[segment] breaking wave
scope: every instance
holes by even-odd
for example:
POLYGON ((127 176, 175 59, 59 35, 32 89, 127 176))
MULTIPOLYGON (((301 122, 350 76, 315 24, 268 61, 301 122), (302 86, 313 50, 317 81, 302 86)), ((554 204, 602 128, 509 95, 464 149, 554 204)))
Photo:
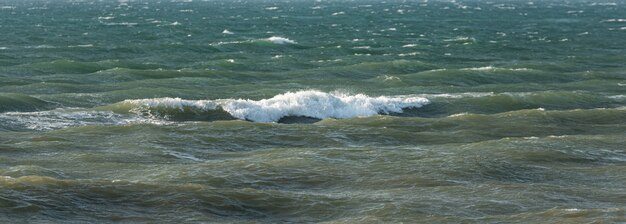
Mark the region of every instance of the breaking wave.
POLYGON ((334 118, 338 119, 371 116, 379 114, 400 113, 406 108, 418 108, 429 103, 426 98, 414 96, 386 96, 372 97, 362 94, 350 94, 335 92, 329 93, 312 90, 289 92, 277 95, 271 98, 258 100, 240 99, 196 100, 186 100, 178 98, 163 98, 128 100, 115 104, 120 108, 129 112, 165 116, 171 115, 175 112, 200 113, 224 111, 234 118, 256 122, 278 122, 281 118, 290 117, 306 117, 319 119, 334 118))

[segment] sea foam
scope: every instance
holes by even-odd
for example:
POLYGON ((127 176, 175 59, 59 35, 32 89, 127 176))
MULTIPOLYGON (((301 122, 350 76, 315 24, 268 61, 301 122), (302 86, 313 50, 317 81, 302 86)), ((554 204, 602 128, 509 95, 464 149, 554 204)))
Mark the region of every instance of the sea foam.
POLYGON ((281 118, 293 116, 306 117, 319 119, 334 118, 338 119, 371 116, 379 114, 400 113, 406 108, 418 108, 429 103, 426 98, 415 96, 386 96, 372 97, 362 94, 350 94, 335 92, 328 93, 314 90, 306 90, 308 91, 289 92, 277 95, 271 98, 258 100, 240 99, 196 100, 186 100, 178 98, 162 98, 131 100, 127 100, 121 103, 134 105, 138 108, 172 108, 182 110, 189 109, 194 110, 214 110, 221 109, 228 113, 235 118, 257 122, 278 122, 281 118))

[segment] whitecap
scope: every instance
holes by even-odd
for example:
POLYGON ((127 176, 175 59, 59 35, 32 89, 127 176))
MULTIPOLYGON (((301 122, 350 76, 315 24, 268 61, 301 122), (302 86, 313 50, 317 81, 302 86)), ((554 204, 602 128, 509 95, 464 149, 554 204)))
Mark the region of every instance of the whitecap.
POLYGON ((56 48, 55 46, 47 45, 39 45, 35 46, 26 46, 23 48, 32 49, 51 49, 56 48))
POLYGON ((104 23, 104 25, 111 26, 133 26, 138 25, 138 23, 126 22, 121 22, 117 23, 104 23))
POLYGON ((294 41, 287 38, 277 36, 273 36, 264 40, 271 42, 275 44, 296 44, 298 43, 294 41))
POLYGON ((454 42, 465 43, 474 42, 476 41, 475 38, 471 37, 466 37, 460 36, 458 37, 457 37, 449 39, 445 39, 442 41, 447 42, 454 42))
POLYGON ((236 44, 245 43, 242 41, 227 41, 223 42, 221 41, 217 43, 212 43, 209 45, 216 46, 225 45, 232 44, 236 44))
POLYGON ((484 66, 486 67, 482 67, 468 68, 463 68, 460 70, 467 70, 476 71, 480 71, 495 70, 496 68, 492 66, 484 66))
POLYGON ((398 54, 398 56, 403 57, 410 56, 414 56, 420 54, 420 52, 410 52, 408 53, 404 53, 398 54))
POLYGON ((460 117, 465 116, 470 114, 466 112, 462 113, 453 114, 448 116, 449 118, 460 117))
POLYGON ((526 68, 502 68, 490 66, 485 66, 483 67, 464 68, 463 68, 459 70, 472 71, 527 71, 531 69, 526 68))
POLYGON ((87 48, 95 46, 92 44, 83 44, 81 45, 73 45, 67 46, 70 48, 87 48))
POLYGON ((222 34, 226 34, 230 35, 235 34, 227 29, 226 29, 222 31, 222 34))

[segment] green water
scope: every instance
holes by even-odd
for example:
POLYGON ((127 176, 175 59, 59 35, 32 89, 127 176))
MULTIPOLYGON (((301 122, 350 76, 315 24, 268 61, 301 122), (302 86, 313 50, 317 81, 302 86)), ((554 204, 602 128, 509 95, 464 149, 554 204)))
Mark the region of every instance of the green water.
POLYGON ((0 0, 0 223, 238 223, 242 222, 417 223, 626 223, 626 4, 621 1, 368 1, 335 1, 117 0, 0 0))

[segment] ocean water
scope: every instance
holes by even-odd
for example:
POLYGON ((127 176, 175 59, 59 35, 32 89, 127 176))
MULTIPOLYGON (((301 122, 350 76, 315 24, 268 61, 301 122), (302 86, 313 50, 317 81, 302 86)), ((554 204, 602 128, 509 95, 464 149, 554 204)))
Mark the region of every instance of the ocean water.
POLYGON ((626 2, 615 0, 548 0, 544 1, 420 0, 316 0, 0 0, 0 223, 232 223, 249 222, 272 223, 295 222, 362 223, 626 223, 626 2))

